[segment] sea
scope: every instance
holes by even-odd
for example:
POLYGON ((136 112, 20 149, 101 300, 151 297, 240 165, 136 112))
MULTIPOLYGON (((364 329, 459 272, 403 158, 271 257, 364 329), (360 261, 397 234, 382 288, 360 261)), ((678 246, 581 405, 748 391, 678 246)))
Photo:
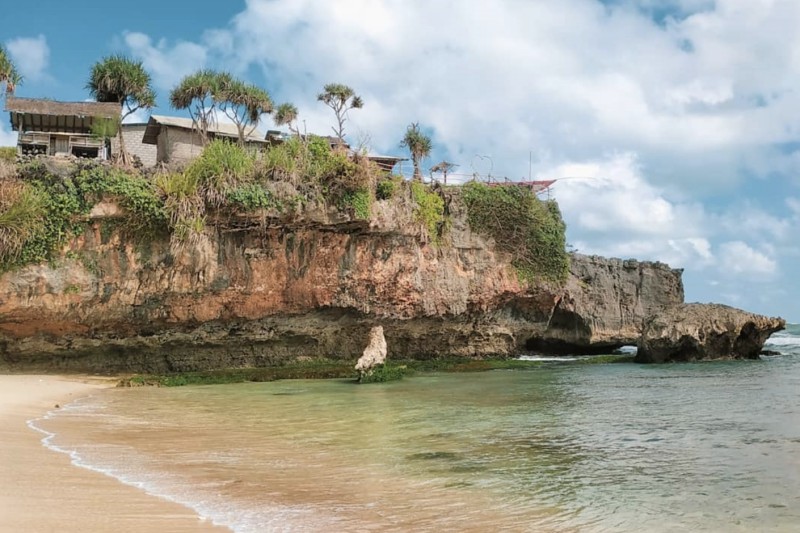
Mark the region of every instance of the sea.
POLYGON ((586 365, 558 359, 529 369, 457 374, 419 374, 394 383, 357 385, 345 380, 298 380, 230 385, 104 390, 28 423, 43 434, 43 445, 69 455, 75 465, 101 472, 156 496, 189 506, 203 519, 241 533, 280 531, 358 531, 703 532, 800 531, 800 325, 792 325, 771 337, 765 348, 782 354, 749 361, 654 365, 628 363, 586 365))

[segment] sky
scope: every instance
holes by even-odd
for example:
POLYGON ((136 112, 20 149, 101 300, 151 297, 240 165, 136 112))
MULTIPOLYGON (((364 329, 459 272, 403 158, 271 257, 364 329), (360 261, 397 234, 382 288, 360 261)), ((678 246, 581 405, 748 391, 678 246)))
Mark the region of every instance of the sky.
MULTIPOLYGON (((468 179, 474 174, 502 179, 558 179, 551 191, 565 215, 569 248, 584 253, 664 262, 683 270, 687 301, 719 302, 800 323, 800 240, 800 32, 800 3, 796 0, 359 0, 140 1, 133 4, 94 1, 32 0, 5 5, 0 38, 26 78, 16 95, 64 100, 87 100, 85 85, 91 64, 112 53, 122 53, 142 61, 151 74, 158 97, 157 114, 178 114, 169 108, 168 92, 184 76, 200 68, 227 70, 266 89, 276 103, 292 102, 299 108, 301 125, 309 132, 328 134, 335 117, 316 97, 325 83, 348 83, 364 98, 364 108, 350 112, 346 129, 349 142, 378 153, 403 155, 399 142, 409 124, 416 123, 433 138, 434 151, 425 168, 445 159, 458 164, 456 179, 468 179)), ((0 146, 16 143, 5 113, 0 124, 0 146)), ((273 128, 268 118, 260 128, 273 128)))

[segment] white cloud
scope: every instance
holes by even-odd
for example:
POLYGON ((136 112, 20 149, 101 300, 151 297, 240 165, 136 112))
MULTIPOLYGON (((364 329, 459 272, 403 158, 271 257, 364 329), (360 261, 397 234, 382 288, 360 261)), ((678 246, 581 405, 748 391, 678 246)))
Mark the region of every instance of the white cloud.
POLYGON ((4 121, 0 121, 0 146, 16 146, 17 142, 17 132, 9 131, 6 130, 6 125, 4 121))
POLYGON ((130 50, 133 56, 141 60, 146 68, 152 75, 154 86, 163 91, 169 91, 186 75, 204 66, 207 59, 207 51, 204 46, 186 41, 179 41, 173 44, 165 39, 160 39, 154 44, 149 36, 138 32, 129 32, 124 34, 124 41, 130 50))
POLYGON ((36 37, 23 37, 12 39, 6 42, 7 49, 20 73, 27 79, 33 81, 37 81, 46 78, 46 72, 49 62, 50 50, 45 36, 40 34, 36 37))
POLYGON ((720 247, 720 254, 721 270, 730 272, 739 275, 771 275, 776 273, 777 269, 777 264, 775 260, 765 254, 754 249, 747 244, 741 241, 724 242, 720 247))
POLYGON ((139 124, 148 122, 150 114, 150 112, 144 109, 140 109, 130 114, 123 119, 123 124, 139 124))
MULTIPOLYGON (((487 164, 475 154, 491 156, 493 175, 517 180, 528 175, 529 153, 535 153, 532 174, 541 178, 582 176, 590 179, 561 181, 553 190, 567 220, 569 241, 583 251, 661 260, 725 279, 791 271, 783 263, 798 260, 792 239, 800 230, 800 202, 773 207, 758 191, 800 185, 800 92, 795 89, 800 73, 800 35, 794 27, 800 18, 800 2, 736 0, 619 0, 610 5, 595 1, 528 2, 517 0, 428 2, 423 0, 251 0, 227 26, 206 29, 197 43, 165 41, 130 33, 124 37, 133 54, 143 58, 162 89, 169 89, 184 74, 206 65, 248 75, 260 70, 262 79, 252 79, 268 88, 276 102, 291 101, 300 109, 300 125, 310 132, 328 133, 334 116, 314 97, 326 82, 348 83, 364 98, 365 107, 350 114, 347 130, 353 140, 368 131, 373 150, 393 154, 407 125, 416 121, 433 133, 434 157, 459 163, 459 173, 488 173, 487 164), (762 179, 748 201, 741 200, 745 179, 762 179), (736 267, 725 264, 738 255, 736 267)), ((798 197, 795 189, 782 196, 798 197)))

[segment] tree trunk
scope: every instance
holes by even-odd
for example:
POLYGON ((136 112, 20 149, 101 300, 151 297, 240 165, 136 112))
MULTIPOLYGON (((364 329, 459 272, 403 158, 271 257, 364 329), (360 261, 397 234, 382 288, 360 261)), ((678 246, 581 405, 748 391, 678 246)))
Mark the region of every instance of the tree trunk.
POLYGON ((121 122, 118 129, 119 151, 119 157, 118 161, 121 166, 130 166, 130 157, 126 150, 125 146, 122 126, 121 122))

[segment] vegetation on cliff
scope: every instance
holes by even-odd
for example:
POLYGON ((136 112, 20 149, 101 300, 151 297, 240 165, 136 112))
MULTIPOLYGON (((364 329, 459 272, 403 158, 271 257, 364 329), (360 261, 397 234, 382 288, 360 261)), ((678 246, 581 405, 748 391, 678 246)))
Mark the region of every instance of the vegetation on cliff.
MULTIPOLYGON (((266 216, 289 222, 306 206, 313 205, 334 209, 355 219, 368 220, 375 200, 389 200, 401 194, 409 200, 413 218, 420 226, 422 235, 438 247, 449 226, 445 198, 447 194, 460 194, 451 188, 448 192, 415 181, 409 183, 398 177, 385 176, 370 160, 331 148, 326 140, 315 137, 305 140, 297 136, 258 155, 232 143, 219 140, 210 142, 200 157, 181 170, 161 170, 151 174, 94 162, 67 163, 34 159, 14 166, 3 162, 0 183, 0 271, 56 258, 70 239, 82 233, 92 207, 102 200, 111 200, 124 210, 114 222, 139 240, 167 234, 175 247, 192 246, 204 233, 211 215, 216 225, 266 216)), ((493 238, 499 250, 510 254, 522 280, 562 283, 568 274, 568 256, 565 250, 565 228, 556 202, 539 200, 527 187, 494 186, 473 182, 460 189, 472 229, 493 238)))
POLYGON ((335 210, 355 220, 369 220, 374 201, 390 199, 402 191, 412 201, 413 217, 434 242, 439 242, 446 220, 442 195, 421 183, 406 184, 401 178, 388 176, 367 158, 331 148, 326 139, 295 137, 257 154, 233 143, 217 140, 210 142, 200 156, 183 169, 163 169, 147 173, 139 170, 114 166, 94 161, 76 163, 34 158, 15 165, 0 161, 0 271, 57 258, 66 244, 84 230, 93 206, 107 199, 123 209, 113 220, 136 239, 147 239, 166 234, 175 248, 196 244, 204 233, 211 217, 216 225, 274 218, 287 222, 300 215, 303 208, 316 206, 335 210))
POLYGON ((551 200, 541 201, 529 188, 522 186, 492 186, 472 181, 463 187, 463 198, 468 210, 468 220, 472 228, 493 238, 498 249, 511 255, 513 263, 522 279, 529 281, 541 281, 562 283, 566 280, 569 270, 569 257, 566 251, 565 226, 557 203, 551 200))

